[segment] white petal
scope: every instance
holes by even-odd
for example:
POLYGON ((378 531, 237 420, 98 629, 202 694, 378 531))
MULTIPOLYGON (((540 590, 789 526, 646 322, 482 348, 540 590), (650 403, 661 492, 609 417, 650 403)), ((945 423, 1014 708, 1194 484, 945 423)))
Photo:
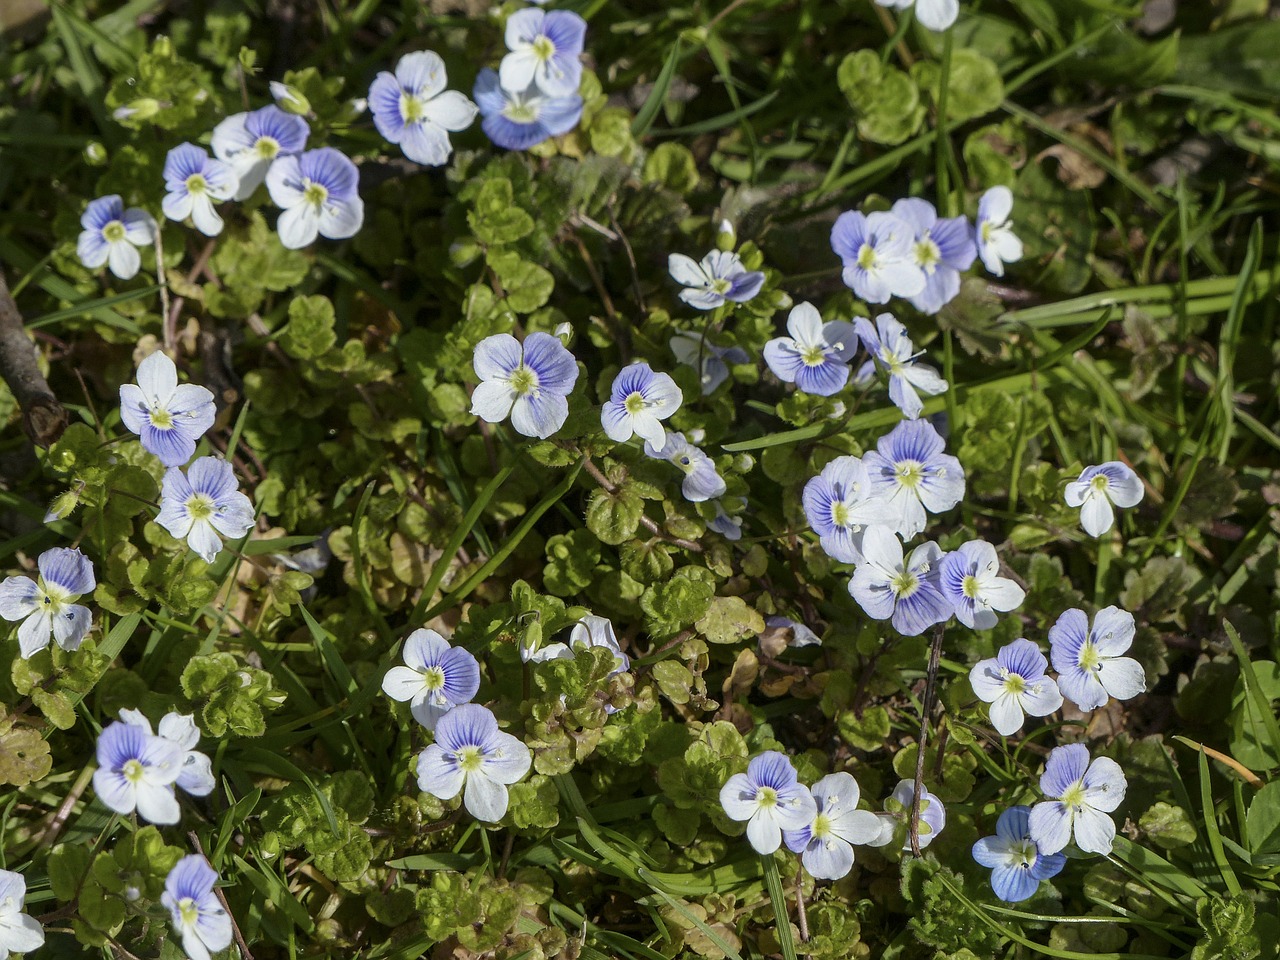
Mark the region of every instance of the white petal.
POLYGON ((140 255, 133 245, 126 240, 108 243, 108 266, 111 272, 120 279, 127 280, 135 276, 140 268, 141 262, 140 255))
POLYGON ((1020 730, 1024 721, 1024 713, 1017 696, 1005 692, 992 703, 989 712, 992 725, 1003 736, 1008 737, 1020 730))
POLYGON ((1116 829, 1114 821, 1103 812, 1086 807, 1077 812, 1074 822, 1074 836, 1076 844, 1084 851, 1106 855, 1111 852, 1115 837, 1116 829))
POLYGON ((745 774, 735 774, 722 786, 719 797, 721 805, 727 816, 736 821, 745 821, 753 817, 758 809, 756 789, 745 774))
POLYGON ((497 822, 505 815, 509 800, 507 788, 486 776, 482 771, 473 771, 468 775, 464 795, 464 807, 477 819, 487 822, 497 822))
POLYGON ((707 283, 707 279, 701 270, 697 262, 683 254, 674 253, 669 255, 668 266, 670 275, 679 283, 686 287, 701 288, 707 283))
POLYGON ((781 830, 775 818, 766 810, 760 810, 749 821, 747 829, 747 836, 752 846, 758 853, 767 855, 775 852, 781 845, 781 830))
POLYGON ((172 786, 162 786, 149 783, 144 780, 136 785, 135 790, 137 811, 139 816, 151 823, 161 825, 176 824, 180 818, 181 812, 172 786))
POLYGON ((1095 493, 1086 499, 1081 510, 1081 526, 1089 535, 1096 538, 1101 536, 1112 528, 1114 520, 1114 513, 1110 500, 1104 495, 1095 493))

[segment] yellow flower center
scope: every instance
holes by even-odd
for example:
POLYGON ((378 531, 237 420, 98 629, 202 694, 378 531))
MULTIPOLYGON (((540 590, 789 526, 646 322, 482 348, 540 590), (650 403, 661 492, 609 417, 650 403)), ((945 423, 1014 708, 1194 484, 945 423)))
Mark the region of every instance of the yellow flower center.
POLYGON ((870 270, 876 265, 877 261, 876 251, 870 244, 864 243, 859 250, 856 261, 858 266, 865 270, 870 270))
POLYGON ((962 591, 965 597, 972 599, 977 598, 980 588, 980 584, 977 578, 971 575, 967 575, 962 582, 962 591))
POLYGON ((126 229, 123 223, 118 220, 113 220, 106 224, 102 230, 102 235, 105 240, 110 243, 115 243, 124 240, 126 236, 126 229))
POLYGON ((304 184, 303 193, 304 201, 310 204, 318 207, 324 204, 328 197, 329 191, 323 185, 307 180, 304 184))
POLYGON ((1094 644, 1090 642, 1086 641, 1081 650, 1079 657, 1079 665, 1084 669, 1090 671, 1096 671, 1101 662, 1102 658, 1094 644))
POLYGON ((466 746, 459 750, 456 756, 459 765, 464 772, 469 773, 476 772, 481 768, 484 757, 482 749, 477 746, 466 746))
POLYGON ((205 192, 207 188, 207 182, 205 178, 202 174, 196 173, 187 177, 185 184, 187 191, 191 194, 200 194, 205 192))
POLYGON ((635 416, 644 410, 647 405, 643 396, 638 390, 628 395, 624 402, 624 407, 628 414, 635 416))
POLYGON ((933 269, 941 260, 941 252, 934 240, 926 238, 915 245, 915 252, 918 264, 931 273, 933 269))
POLYGON ((1020 675, 1008 672, 1002 668, 1002 672, 1004 675, 1004 688, 1007 693, 1015 695, 1023 693, 1026 689, 1026 683, 1024 678, 1020 675))
POLYGON ((832 831, 831 820, 825 813, 820 813, 816 816, 811 828, 811 833, 814 838, 821 838, 830 835, 832 831))
POLYGON ((434 691, 442 688, 445 683, 445 676, 442 668, 438 666, 429 667, 422 671, 423 683, 426 689, 430 691, 434 691))
POLYGON ((551 58, 555 54, 556 50, 554 43, 546 36, 542 35, 535 40, 532 46, 535 56, 541 61, 545 61, 551 58))
POLYGON ((143 778, 145 771, 144 767, 138 759, 129 759, 123 766, 121 771, 124 777, 130 782, 136 784, 143 778))
POLYGON ((779 803, 777 792, 774 788, 768 787, 762 787, 758 789, 756 798, 758 806, 762 808, 772 808, 779 803))
POLYGON ((182 925, 185 926, 194 926, 198 920, 199 914, 198 906, 192 898, 188 897, 184 897, 178 903, 178 907, 182 925))
POLYGON ((214 515, 216 508, 214 501, 207 495, 202 493, 195 493, 187 502, 187 511, 193 521, 207 521, 214 515))
POLYGON ((895 466, 895 474, 898 481, 903 487, 912 488, 917 487, 923 477, 922 466, 918 461, 903 461, 895 466))
POLYGON ((1091 487, 1098 492, 1103 492, 1109 487, 1109 479, 1104 475, 1097 475, 1090 482, 1091 487))
POLYGON ((513 373, 510 379, 511 388, 519 395, 523 396, 531 393, 536 395, 539 384, 537 374, 525 364, 521 364, 513 373))
POLYGON ((254 145, 254 150, 261 159, 267 160, 274 159, 280 151, 280 144, 273 137, 263 136, 258 138, 254 145))
POLYGON ((165 430, 171 429, 173 425, 173 418, 169 411, 158 407, 151 410, 149 416, 152 425, 158 429, 165 430))
POLYGON ((1060 799, 1061 803, 1073 812, 1082 809, 1085 805, 1085 800, 1086 792, 1082 781, 1078 780, 1065 790, 1060 799))
POLYGON ((800 353, 802 361, 806 366, 813 367, 819 366, 825 361, 826 357, 824 348, 818 344, 804 348, 800 353))
POLYGON ((400 99, 400 110, 403 121, 407 124, 414 124, 422 121, 425 111, 425 101, 418 97, 408 93, 402 92, 400 99))
POLYGON ((896 596, 900 599, 910 595, 915 592, 919 585, 919 580, 913 573, 904 570, 899 572, 891 579, 890 584, 896 596))

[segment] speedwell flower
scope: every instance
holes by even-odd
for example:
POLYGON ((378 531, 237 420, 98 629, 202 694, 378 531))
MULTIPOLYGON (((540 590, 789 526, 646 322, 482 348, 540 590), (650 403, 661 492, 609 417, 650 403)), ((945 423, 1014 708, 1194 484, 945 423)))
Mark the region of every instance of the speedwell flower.
POLYGON ((218 876, 203 856, 191 854, 180 859, 167 875, 161 902, 169 912, 174 929, 179 935, 183 950, 191 960, 209 960, 211 954, 226 949, 231 943, 233 936, 232 922, 214 891, 218 876))
POLYGON ((937 514, 955 507, 965 495, 965 477, 963 469, 955 457, 943 453, 945 443, 935 428, 926 420, 902 421, 888 434, 879 439, 876 450, 867 452, 863 457, 870 483, 870 492, 887 500, 896 517, 893 526, 905 540, 913 537, 925 529, 927 512, 937 514))
POLYGON ((916 547, 908 559, 904 559, 903 544, 888 527, 872 526, 865 531, 862 542, 863 560, 857 567, 848 587, 850 593, 868 616, 878 620, 890 620, 897 631, 907 636, 917 636, 932 625, 943 622, 951 616, 952 606, 941 590, 939 581, 942 552, 935 542, 929 541, 916 547))
MULTIPOLYGON (((927 847, 946 826, 946 812, 942 801, 925 787, 922 786, 917 833, 920 849, 927 847)), ((906 851, 911 850, 909 827, 909 820, 911 808, 915 794, 914 781, 905 779, 899 783, 885 803, 886 809, 908 819, 908 833, 902 849, 906 851)), ((893 830, 890 826, 888 839, 882 834, 882 842, 874 845, 881 845, 892 837, 893 830)))
POLYGON ((800 829, 783 831, 787 848, 800 855, 805 868, 814 878, 834 880, 847 876, 854 862, 853 845, 873 844, 881 834, 880 820, 874 813, 857 809, 860 791, 857 781, 848 773, 838 772, 824 777, 813 786, 812 791, 817 811, 812 823, 800 829))
POLYGON ((916 362, 918 354, 903 325, 888 313, 881 313, 876 318, 874 327, 867 318, 856 318, 854 325, 860 340, 872 358, 857 373, 856 380, 860 382, 870 377, 876 365, 888 373, 890 399, 908 419, 917 419, 924 408, 917 390, 933 397, 948 390, 948 383, 932 368, 916 362))
POLYGON ((1077 479, 1067 484, 1064 494, 1067 505, 1081 510, 1081 526, 1090 536, 1099 537, 1111 529, 1114 522, 1113 505, 1124 508, 1136 506, 1144 497, 1143 483, 1130 467, 1120 461, 1111 461, 1098 465, 1086 467, 1077 479))
POLYGON ((914 233, 911 249, 912 260, 924 273, 926 279, 925 288, 909 300, 920 312, 935 314, 959 293, 961 272, 968 271, 977 255, 968 220, 964 216, 940 220, 933 205, 922 199, 910 198, 896 201, 890 212, 908 225, 914 233))
POLYGON ((474 370, 483 382, 473 391, 471 413, 490 423, 500 422, 510 415, 513 428, 522 435, 547 439, 562 427, 568 415, 568 398, 579 375, 574 357, 558 337, 539 332, 529 335, 522 344, 509 334, 498 334, 487 337, 476 346, 473 359, 474 370))
POLYGON ((843 456, 829 462, 818 476, 811 478, 804 487, 802 501, 806 517, 814 531, 818 533, 823 550, 835 560, 845 563, 861 563, 863 558, 862 543, 865 529, 872 524, 892 523, 896 517, 886 502, 872 495, 869 477, 864 462, 856 456, 843 456))
POLYGON ((720 790, 720 803, 726 814, 735 821, 747 821, 747 836, 753 848, 762 855, 773 854, 782 844, 782 830, 800 830, 812 823, 817 811, 816 803, 809 789, 799 782, 790 759, 778 751, 767 751, 750 760, 747 772, 733 775, 720 790))
MULTIPOLYGON (((716 512, 716 516, 707 522, 707 528, 732 541, 739 541, 742 536, 742 530, 743 518, 739 515, 730 515, 724 508, 724 503, 722 499, 715 501, 714 505, 716 512)), ((745 508, 746 499, 739 497, 742 507, 745 508)))
POLYGON ((419 629, 412 632, 405 642, 403 653, 405 666, 394 666, 383 677, 382 690, 395 701, 410 703, 411 715, 428 730, 435 730, 440 718, 459 704, 470 702, 479 690, 480 672, 476 658, 464 648, 451 646, 436 630, 419 629))
POLYGON ((1007 902, 1018 902, 1029 898, 1043 881, 1057 875, 1064 867, 1067 858, 1061 853, 1045 854, 1031 837, 1029 823, 1030 806, 1018 805, 1006 809, 997 820, 995 836, 983 837, 972 846, 972 856, 977 863, 992 870, 990 881, 996 896, 1007 902))
POLYGON ((157 227, 151 215, 139 208, 125 209, 120 195, 107 195, 89 203, 80 219, 82 230, 77 241, 77 255, 84 267, 95 270, 106 264, 112 274, 123 280, 132 279, 139 270, 141 262, 137 247, 152 245, 157 227))
POLYGON ((1013 232, 1010 222, 1013 204, 1013 195, 1007 186, 997 186, 986 191, 979 202, 978 215, 975 227, 975 239, 977 252, 987 270, 997 277, 1004 276, 1004 264, 1019 261, 1023 254, 1023 244, 1013 232))
POLYGON ((194 453, 198 442, 214 423, 216 410, 213 394, 203 386, 192 384, 179 384, 176 365, 166 354, 158 350, 144 358, 136 373, 137 384, 123 384, 120 389, 121 420, 128 429, 139 436, 144 449, 157 456, 166 467, 184 466, 194 453))
POLYGON ((185 539, 190 547, 208 563, 212 562, 223 546, 221 536, 232 540, 242 537, 254 526, 255 518, 252 502, 239 491, 231 464, 216 457, 200 457, 193 463, 186 474, 176 468, 169 469, 163 478, 161 507, 156 522, 177 539, 185 539))
POLYGON ((997 622, 996 611, 1007 612, 1015 609, 1025 600, 1025 591, 1012 580, 998 576, 1000 564, 994 547, 985 541, 976 540, 967 542, 948 555, 942 564, 941 586, 948 599, 954 606, 957 620, 973 629, 983 630, 993 628, 997 622))
POLYGON ((0 583, 0 617, 10 621, 22 621, 18 631, 20 654, 25 660, 48 646, 52 636, 63 650, 74 651, 78 648, 92 626, 92 615, 88 607, 74 603, 80 596, 94 591, 96 584, 92 562, 75 548, 54 547, 42 552, 37 562, 39 574, 36 580, 22 576, 10 576, 0 583))
POLYGON ((478 107, 462 93, 446 89, 447 75, 443 60, 434 51, 418 51, 404 55, 396 65, 394 74, 384 71, 379 73, 370 87, 368 101, 375 125, 385 139, 400 146, 408 158, 423 165, 440 166, 447 162, 452 149, 448 133, 462 131, 469 127, 477 115, 478 107))
POLYGON ((184 143, 168 151, 163 171, 166 187, 166 194, 162 202, 162 210, 168 219, 180 222, 190 217, 197 230, 210 237, 220 234, 225 223, 214 207, 214 201, 223 201, 233 198, 238 187, 238 178, 233 168, 222 160, 211 158, 203 148, 190 143, 184 143))
POLYGON ((684 287, 679 296, 682 301, 700 310, 713 310, 728 301, 746 302, 754 298, 762 288, 765 278, 762 272, 746 270, 738 254, 714 249, 706 255, 699 264, 686 255, 675 253, 668 255, 669 275, 684 287))
POLYGON ((1085 611, 1073 608, 1064 612, 1049 630, 1050 654, 1054 668, 1058 673, 1058 685, 1062 693, 1085 712, 1104 706, 1111 697, 1125 701, 1146 690, 1145 670, 1137 660, 1122 656, 1131 646, 1136 632, 1134 616, 1114 605, 1098 611, 1091 628, 1085 611))
POLYGON ((953 25, 958 16, 959 7, 958 0, 875 0, 879 5, 904 10, 915 4, 916 16, 921 25, 931 30, 941 32, 953 25))
POLYGON ((1035 804, 1029 816, 1029 833, 1043 854, 1053 854, 1062 851, 1073 838, 1081 850, 1105 855, 1111 853, 1116 831, 1115 824, 1109 815, 1123 802, 1128 783, 1118 763, 1104 756, 1090 761, 1088 748, 1083 744, 1077 743, 1055 748, 1050 752, 1040 783, 1040 790, 1048 800, 1035 804))
POLYGON ((306 152, 296 156, 282 156, 272 163, 265 179, 272 201, 283 210, 277 221, 277 229, 282 244, 288 249, 299 249, 315 241, 317 234, 333 240, 353 237, 363 225, 364 205, 357 191, 358 173, 354 163, 336 149, 326 147, 306 152))
POLYGON ((973 666, 968 677, 978 698, 990 704, 989 715, 993 726, 1003 736, 1009 736, 1021 729, 1025 714, 1036 717, 1049 716, 1063 705, 1063 697, 1057 686, 1045 673, 1048 662, 1035 643, 1025 639, 1018 639, 998 649, 996 658, 984 659, 973 666))
POLYGON ((771 371, 782 381, 795 384, 800 391, 819 396, 831 396, 844 387, 850 376, 849 360, 857 350, 858 337, 853 324, 846 321, 833 321, 824 323, 818 310, 810 302, 801 302, 790 311, 787 322, 789 336, 770 339, 763 349, 763 356, 771 371))
POLYGON ((439 720, 434 731, 436 741, 425 749, 417 761, 418 786, 423 791, 444 800, 450 800, 463 791, 463 805, 476 819, 495 823, 505 815, 509 801, 507 786, 522 780, 532 764, 532 754, 529 748, 514 736, 499 731, 496 718, 486 707, 476 704, 463 704, 451 710, 439 720))
POLYGON ((691 502, 701 502, 719 497, 726 492, 726 484, 717 471, 714 463, 706 453, 696 446, 688 442, 683 433, 667 431, 664 444, 660 447, 646 441, 644 453, 651 458, 667 460, 679 468, 685 475, 682 484, 683 497, 691 502))
POLYGON ((554 11, 549 13, 535 8, 525 8, 508 17, 505 29, 505 39, 509 52, 500 62, 499 75, 502 88, 514 91, 523 91, 532 85, 552 97, 577 94, 582 74, 581 60, 587 25, 582 17, 570 11, 554 11))
POLYGON ((831 242, 833 250, 844 261, 843 281, 862 299, 870 303, 886 303, 892 296, 913 297, 925 288, 926 276, 912 258, 912 228, 890 213, 877 212, 867 215, 852 210, 839 215, 832 229, 831 242))
POLYGON ((274 160, 279 156, 296 155, 303 151, 310 131, 306 120, 271 104, 251 112, 242 112, 227 117, 216 125, 212 133, 211 146, 215 157, 229 164, 238 177, 238 186, 232 199, 243 200, 249 197, 263 182, 274 160))
POLYGON ((45 939, 43 929, 39 921, 23 912, 26 889, 25 880, 22 874, 6 870, 0 870, 0 960, 5 960, 10 953, 28 954, 43 946, 45 939))
POLYGON ((566 134, 579 123, 584 103, 578 93, 562 96, 549 96, 532 86, 522 91, 504 90, 495 71, 487 67, 479 72, 473 90, 473 96, 483 117, 482 129, 494 144, 508 150, 525 150, 552 137, 566 134))
MULTIPOLYGON (((211 793, 217 783, 212 773, 212 763, 208 755, 195 749, 200 739, 200 732, 194 721, 194 715, 169 712, 159 722, 158 735, 183 750, 181 771, 176 782, 177 787, 194 796, 205 796, 211 793)), ((148 735, 152 734, 152 727, 146 716, 136 709, 120 709, 120 720, 145 731, 148 735)))
POLYGON ((729 364, 743 364, 750 360, 748 353, 740 347, 719 347, 700 334, 682 331, 671 338, 669 345, 678 363, 695 368, 699 372, 702 392, 704 396, 712 394, 730 376, 729 364))
POLYGON ((665 431, 660 421, 667 419, 677 411, 682 404, 683 396, 675 381, 667 374, 654 372, 648 363, 636 362, 621 370, 613 381, 610 398, 602 407, 601 422, 606 434, 616 442, 624 442, 637 435, 657 449, 665 445, 665 431))
POLYGON ((114 722, 103 729, 97 740, 96 753, 98 768, 92 777, 96 793, 108 808, 120 814, 138 813, 143 819, 155 824, 175 824, 180 818, 180 809, 174 793, 174 785, 183 770, 185 751, 175 743, 130 723, 114 722))

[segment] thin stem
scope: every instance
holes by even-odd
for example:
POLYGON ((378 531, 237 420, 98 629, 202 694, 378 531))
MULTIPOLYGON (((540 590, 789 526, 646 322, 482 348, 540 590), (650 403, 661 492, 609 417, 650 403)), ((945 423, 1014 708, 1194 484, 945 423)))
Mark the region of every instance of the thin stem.
MULTIPOLYGON (((641 513, 640 523, 656 537, 693 552, 702 553, 703 549, 700 544, 683 538, 671 537, 664 534, 660 525, 647 516, 641 513)), ((618 489, 588 457, 584 461, 584 469, 608 494, 615 495, 618 489)))
POLYGON ((919 838, 919 822, 925 767, 925 756, 930 718, 934 704, 944 629, 940 624, 935 631, 930 652, 925 688, 921 703, 921 714, 913 794, 909 822, 909 839, 912 852, 916 858, 922 856, 919 838))

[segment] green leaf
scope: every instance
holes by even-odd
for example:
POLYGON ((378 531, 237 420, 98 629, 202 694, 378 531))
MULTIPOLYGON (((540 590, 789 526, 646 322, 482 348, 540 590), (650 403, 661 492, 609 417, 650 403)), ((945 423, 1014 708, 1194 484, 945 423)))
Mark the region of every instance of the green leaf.
POLYGON ((706 612, 695 624, 696 629, 711 643, 722 644, 735 643, 745 638, 757 636, 765 630, 764 618, 740 597, 716 597, 711 602, 706 612))
POLYGON ((327 297, 316 295, 296 298, 290 302, 288 313, 289 320, 281 334, 280 343, 285 352, 296 359, 307 360, 324 354, 335 345, 337 338, 335 330, 335 313, 332 303, 327 297))
POLYGON ((503 290, 507 303, 514 312, 521 314, 531 313, 546 304, 555 286, 554 276, 541 266, 523 259, 513 251, 489 252, 487 261, 494 271, 503 290))
POLYGON ((1140 819, 1139 826, 1154 842, 1167 850, 1193 843, 1197 835, 1194 824, 1184 809, 1164 802, 1158 802, 1147 810, 1140 819))
POLYGON ((508 178, 496 177, 484 182, 468 215, 468 222, 477 239, 487 245, 497 245, 516 242, 534 230, 534 220, 527 212, 515 204, 512 183, 508 178))
POLYGON ((900 144, 916 133, 924 119, 925 111, 916 85, 909 75, 894 67, 883 64, 876 50, 864 49, 845 56, 837 71, 837 85, 853 109, 859 134, 863 139, 882 144, 900 144))
MULTIPOLYGON (((999 69, 995 63, 974 49, 962 48, 953 50, 947 97, 947 115, 949 120, 966 121, 981 117, 998 109, 1004 98, 1004 89, 999 69)), ((913 65, 910 75, 922 88, 928 90, 935 103, 938 101, 941 72, 940 64, 932 60, 922 60, 913 65)))
POLYGON ((1251 852, 1255 855, 1280 854, 1280 781, 1272 781, 1264 786, 1255 796, 1249 806, 1246 820, 1248 840, 1251 852))
POLYGON ((612 493, 602 489, 594 490, 589 499, 586 517, 587 528, 603 543, 614 545, 622 543, 632 537, 636 530, 643 512, 643 502, 639 494, 625 483, 612 493))

